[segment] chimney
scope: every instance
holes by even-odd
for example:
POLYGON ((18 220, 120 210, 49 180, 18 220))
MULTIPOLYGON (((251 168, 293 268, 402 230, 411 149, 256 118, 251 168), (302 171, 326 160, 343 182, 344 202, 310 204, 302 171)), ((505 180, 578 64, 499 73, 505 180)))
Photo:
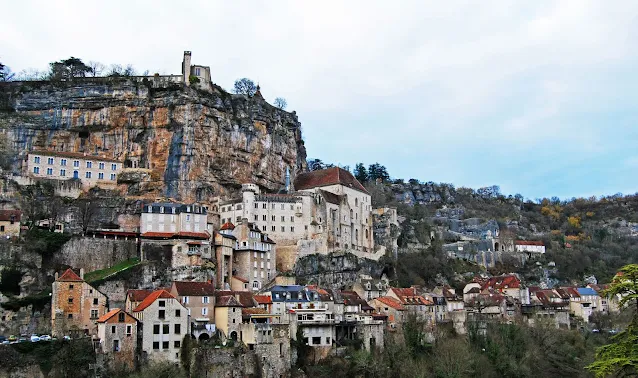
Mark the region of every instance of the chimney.
POLYGON ((80 268, 80 272, 79 274, 81 279, 84 279, 84 268, 80 268))

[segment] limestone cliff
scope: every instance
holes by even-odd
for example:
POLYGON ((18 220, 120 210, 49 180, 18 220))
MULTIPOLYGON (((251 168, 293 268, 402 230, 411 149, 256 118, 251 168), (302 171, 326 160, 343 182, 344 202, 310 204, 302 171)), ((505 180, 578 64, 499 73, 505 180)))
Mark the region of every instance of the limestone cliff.
POLYGON ((70 152, 77 152, 123 161, 127 168, 118 178, 119 189, 129 197, 153 198, 166 197, 184 201, 205 201, 234 189, 244 182, 254 182, 268 190, 277 190, 283 186, 287 166, 293 177, 305 168, 306 154, 299 121, 294 113, 286 112, 270 105, 258 94, 251 98, 241 95, 231 95, 217 86, 210 92, 171 83, 157 89, 147 81, 118 78, 87 79, 66 83, 32 82, 0 83, 0 127, 5 129, 17 152, 15 170, 19 170, 19 164, 26 151, 43 149, 70 152))

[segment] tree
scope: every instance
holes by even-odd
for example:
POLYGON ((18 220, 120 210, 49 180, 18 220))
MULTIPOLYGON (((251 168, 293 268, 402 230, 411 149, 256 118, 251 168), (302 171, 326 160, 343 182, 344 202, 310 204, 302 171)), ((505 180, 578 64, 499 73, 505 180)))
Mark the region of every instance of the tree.
POLYGON ((623 377, 636 376, 638 370, 638 264, 631 264, 623 267, 614 278, 608 289, 603 291, 601 294, 607 297, 620 297, 619 304, 621 308, 627 305, 634 305, 632 321, 626 330, 619 333, 612 338, 612 343, 599 348, 596 353, 596 360, 591 364, 587 366, 587 369, 594 373, 597 377, 614 376, 623 377))
POLYGON ((311 171, 313 171, 325 169, 326 166, 325 165, 321 159, 315 159, 317 158, 313 159, 309 159, 307 162, 308 169, 311 171))
POLYGON ((257 87, 253 81, 247 78, 243 78, 235 81, 234 86, 234 93, 239 94, 245 95, 251 97, 256 93, 257 87))
POLYGON ((97 203, 94 199, 90 198, 84 198, 79 201, 78 207, 80 224, 81 224, 83 233, 85 236, 91 223, 93 218, 97 212, 98 207, 97 203))
POLYGON ((369 178, 367 169, 366 168, 362 163, 357 163, 355 166, 354 175, 357 180, 362 183, 363 183, 367 182, 369 178))
POLYGON ((385 166, 382 165, 377 162, 378 163, 371 164, 368 169, 368 172, 369 180, 374 181, 380 180, 384 182, 388 181, 390 178, 385 166))
POLYGON ((4 65, 0 62, 0 82, 2 82, 11 81, 14 77, 14 75, 8 67, 4 65))
POLYGON ((73 57, 68 58, 68 59, 50 63, 50 72, 49 76, 50 80, 70 80, 74 78, 82 77, 86 77, 87 73, 91 73, 91 68, 83 63, 81 59, 73 57))
POLYGON ((104 71, 106 67, 105 65, 99 62, 93 61, 88 61, 88 66, 91 70, 91 76, 95 77, 100 76, 101 76, 104 71))
POLYGON ((277 97, 274 101, 274 105, 278 108, 282 110, 285 110, 287 106, 287 102, 284 98, 280 97, 277 97))

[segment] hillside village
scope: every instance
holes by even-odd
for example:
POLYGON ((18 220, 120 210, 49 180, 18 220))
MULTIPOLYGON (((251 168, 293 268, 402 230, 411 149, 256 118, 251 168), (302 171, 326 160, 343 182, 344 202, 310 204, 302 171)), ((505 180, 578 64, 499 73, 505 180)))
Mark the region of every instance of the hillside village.
MULTIPOLYGON (((301 358, 320 361, 355 346, 370 352, 382 351, 389 340, 405 340, 404 330, 419 325, 426 343, 434 343, 442 330, 462 335, 485 332, 489 323, 541 325, 557 329, 592 331, 595 317, 620 312, 619 297, 601 292, 608 286, 591 277, 569 285, 548 278, 556 263, 545 258, 555 241, 546 239, 550 232, 482 216, 468 217, 449 191, 418 183, 412 191, 399 182, 383 186, 392 201, 380 201, 374 185, 384 185, 383 181, 365 183, 340 166, 308 171, 297 117, 266 104, 259 89, 253 98, 225 93, 211 81, 210 68, 191 64, 191 51, 183 56, 182 75, 158 75, 121 78, 78 78, 71 89, 56 89, 58 98, 84 84, 96 103, 116 85, 164 106, 183 95, 205 104, 219 120, 234 112, 223 107, 253 109, 250 118, 227 119, 214 140, 242 139, 244 146, 261 137, 291 148, 244 152, 229 145, 209 156, 195 121, 171 104, 166 111, 125 111, 127 97, 98 116, 72 96, 77 106, 46 108, 38 91, 49 83, 2 83, 4 105, 13 107, 2 119, 3 135, 10 140, 16 156, 10 167, 4 167, 0 215, 1 257, 0 333, 16 344, 31 336, 89 341, 103 371, 123 367, 134 370, 155 362, 183 363, 188 348, 202 348, 211 362, 201 370, 217 374, 224 369, 265 377, 289 377, 301 358), (446 282, 403 285, 400 270, 393 268, 407 251, 427 248, 438 242, 447 259, 472 266, 472 272, 462 272, 462 286, 446 282), (444 205, 417 219, 409 219, 398 205, 412 207, 435 203, 444 205), (547 277, 530 280, 514 270, 517 266, 544 269, 547 277), (17 85, 33 89, 18 101, 17 85), (42 130, 64 126, 47 137, 42 130), (186 159, 201 161, 186 169, 186 159), (240 350, 245 359, 227 353, 240 350), (513 269, 494 273, 494 267, 513 269)), ((560 245, 568 248, 579 239, 571 238, 560 245)))

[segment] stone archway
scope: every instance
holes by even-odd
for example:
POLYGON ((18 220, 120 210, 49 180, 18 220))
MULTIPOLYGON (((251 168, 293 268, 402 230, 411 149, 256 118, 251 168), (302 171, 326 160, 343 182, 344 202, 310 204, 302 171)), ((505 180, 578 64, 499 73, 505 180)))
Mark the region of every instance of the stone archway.
POLYGON ((234 340, 232 341, 237 341, 237 333, 236 331, 232 331, 230 334, 230 339, 234 340))
POLYGON ((202 333, 200 336, 199 334, 198 341, 202 342, 200 341, 206 341, 210 339, 210 336, 206 333, 202 333))

